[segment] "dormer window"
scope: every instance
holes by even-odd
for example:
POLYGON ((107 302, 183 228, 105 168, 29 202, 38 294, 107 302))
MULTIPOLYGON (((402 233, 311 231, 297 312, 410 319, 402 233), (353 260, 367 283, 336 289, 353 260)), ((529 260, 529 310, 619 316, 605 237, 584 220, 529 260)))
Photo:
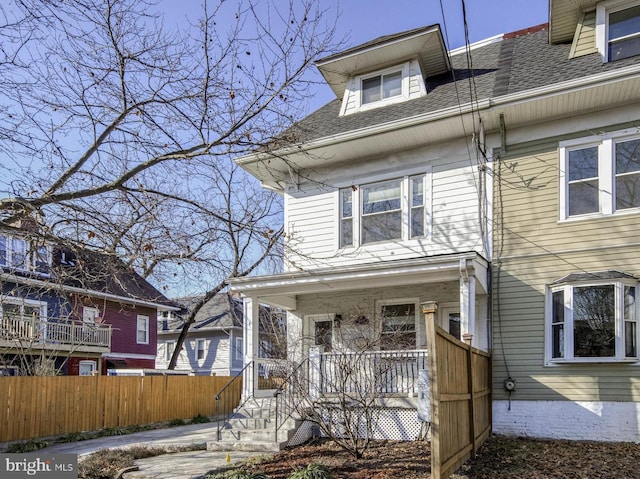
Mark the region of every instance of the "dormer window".
POLYGON ((50 249, 45 245, 38 245, 35 241, 31 242, 19 237, 0 235, 0 267, 6 267, 18 271, 31 271, 43 274, 49 274, 50 256, 50 249))
POLYGON ((378 75, 368 78, 362 80, 362 104, 366 104, 402 95, 402 71, 400 70, 394 72, 382 75, 378 75))
POLYGON ((618 0, 612 0, 598 5, 596 13, 596 32, 598 49, 604 61, 614 61, 634 56, 640 54, 640 1, 618 0))
POLYGON ((608 57, 610 61, 629 57, 640 53, 640 4, 633 7, 613 12, 609 16, 608 43, 608 57))

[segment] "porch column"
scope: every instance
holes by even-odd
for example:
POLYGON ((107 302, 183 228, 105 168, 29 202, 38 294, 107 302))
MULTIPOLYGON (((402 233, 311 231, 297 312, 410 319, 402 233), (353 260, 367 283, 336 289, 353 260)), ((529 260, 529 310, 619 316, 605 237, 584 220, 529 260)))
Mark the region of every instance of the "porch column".
MULTIPOLYGON (((258 337, 259 315, 259 305, 257 301, 250 297, 243 297, 243 366, 248 364, 258 358, 258 337)), ((243 392, 242 397, 244 401, 254 396, 256 373, 258 366, 255 362, 253 367, 246 368, 243 373, 243 392)))
POLYGON ((314 346, 309 348, 309 395, 312 400, 315 400, 319 398, 321 393, 321 355, 324 351, 324 346, 314 346))
POLYGON ((469 274, 469 270, 467 269, 466 260, 460 260, 460 307, 461 335, 471 335, 472 339, 475 332, 475 325, 476 321, 475 314, 476 307, 475 300, 476 291, 475 284, 475 277, 473 274, 469 274))

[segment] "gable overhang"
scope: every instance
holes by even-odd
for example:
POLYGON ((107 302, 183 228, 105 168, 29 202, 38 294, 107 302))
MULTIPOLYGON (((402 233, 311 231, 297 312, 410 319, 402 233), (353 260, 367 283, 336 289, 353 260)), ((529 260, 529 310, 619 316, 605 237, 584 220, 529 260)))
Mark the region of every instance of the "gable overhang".
POLYGON ((349 79, 368 71, 377 70, 399 64, 406 60, 417 58, 426 76, 436 75, 449 71, 450 67, 449 59, 439 25, 434 25, 395 36, 391 39, 351 49, 343 54, 339 54, 316 61, 316 66, 338 99, 342 99, 349 79))
POLYGON ((52 281, 45 281, 32 278, 27 278, 8 273, 0 273, 0 281, 4 281, 19 284, 25 284, 51 291, 65 293, 82 295, 106 300, 128 305, 148 307, 157 310, 158 312, 167 311, 180 311, 180 308, 151 301, 135 298, 122 296, 98 291, 64 285, 52 285, 52 281))
POLYGON ((316 171, 332 167, 346 161, 352 162, 428 145, 469 138, 477 126, 478 117, 482 119, 484 129, 488 133, 500 131, 500 114, 511 128, 567 118, 594 111, 599 111, 640 102, 640 63, 622 68, 525 91, 456 106, 329 136, 281 150, 274 154, 268 153, 253 154, 235 159, 237 164, 259 179, 265 187, 282 192, 286 184, 294 183, 299 171, 316 171))
POLYGON ((597 1, 593 0, 549 0, 549 42, 553 44, 571 42, 576 31, 576 28, 583 12, 595 8, 597 1))
POLYGON ((341 267, 303 272, 295 272, 251 278, 235 278, 228 280, 230 290, 255 299, 259 302, 278 306, 291 310, 296 309, 296 296, 307 294, 336 293, 364 289, 459 281, 461 277, 476 277, 479 292, 488 294, 487 275, 489 262, 476 252, 470 252, 406 260, 390 261, 373 264, 341 267))

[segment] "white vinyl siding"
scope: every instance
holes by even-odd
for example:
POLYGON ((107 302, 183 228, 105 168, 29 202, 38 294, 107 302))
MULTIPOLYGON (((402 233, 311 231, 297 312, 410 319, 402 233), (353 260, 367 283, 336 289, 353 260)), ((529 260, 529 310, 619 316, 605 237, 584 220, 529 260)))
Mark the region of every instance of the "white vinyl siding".
MULTIPOLYGON (((362 264, 373 261, 382 261, 454 253, 462 251, 476 251, 484 255, 479 223, 478 206, 478 170, 472 167, 465 147, 462 143, 454 147, 448 147, 444 150, 418 149, 394 155, 392 169, 389 165, 389 159, 385 157, 348 165, 331 171, 324 188, 314 184, 305 184, 298 190, 288 190, 285 196, 285 223, 287 227, 286 268, 290 271, 362 264), (404 229, 402 239, 363 244, 358 239, 350 249, 340 242, 341 218, 340 190, 352 189, 354 202, 353 209, 354 216, 362 207, 354 203, 360 199, 362 186, 401 177, 405 181, 403 201, 409 206, 409 179, 420 174, 425 174, 423 198, 425 213, 424 236, 410 238, 408 209, 403 210, 404 229), (374 175, 370 172, 381 172, 374 175)), ((360 225, 353 225, 354 236, 360 235, 360 225)))

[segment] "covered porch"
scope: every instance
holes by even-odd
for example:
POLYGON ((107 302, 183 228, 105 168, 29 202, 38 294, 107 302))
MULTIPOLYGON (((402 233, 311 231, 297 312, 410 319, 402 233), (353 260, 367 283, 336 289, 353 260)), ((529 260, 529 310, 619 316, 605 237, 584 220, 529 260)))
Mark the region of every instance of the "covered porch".
POLYGON ((383 398, 411 398, 417 396, 419 371, 427 368, 426 335, 419 305, 426 301, 437 301, 439 306, 437 321, 442 328, 460 339, 465 339, 478 349, 487 350, 489 346, 487 262, 479 253, 472 252, 353 266, 230 280, 231 291, 242 294, 244 305, 243 358, 246 366, 243 373, 243 398, 268 397, 296 370, 307 378, 311 394, 328 398, 349 389, 367 387, 367 393, 383 398), (281 308, 287 312, 287 360, 259 357, 260 343, 258 309, 260 303, 281 308))

